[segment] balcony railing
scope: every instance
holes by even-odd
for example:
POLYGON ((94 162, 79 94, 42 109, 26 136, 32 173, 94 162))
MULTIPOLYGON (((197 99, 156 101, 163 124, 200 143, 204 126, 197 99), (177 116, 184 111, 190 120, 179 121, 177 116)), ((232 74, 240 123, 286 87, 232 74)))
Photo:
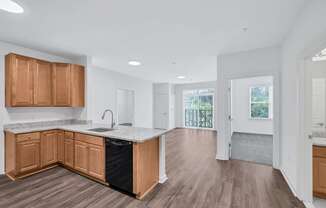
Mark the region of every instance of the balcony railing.
POLYGON ((213 110, 203 110, 189 109, 185 109, 185 127, 190 127, 209 128, 213 128, 213 110))

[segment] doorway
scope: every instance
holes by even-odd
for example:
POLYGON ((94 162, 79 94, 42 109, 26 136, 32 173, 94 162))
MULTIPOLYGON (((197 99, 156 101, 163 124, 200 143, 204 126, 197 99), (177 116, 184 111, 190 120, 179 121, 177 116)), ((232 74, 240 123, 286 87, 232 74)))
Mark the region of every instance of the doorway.
POLYGON ((304 115, 303 119, 304 131, 304 138, 303 143, 304 147, 306 167, 309 167, 303 176, 304 176, 304 181, 307 181, 307 191, 310 193, 303 193, 308 197, 308 201, 312 201, 315 208, 326 207, 326 155, 323 154, 326 153, 326 125, 325 127, 326 108, 326 48, 313 56, 308 57, 304 59, 304 104, 304 115))
POLYGON ((183 90, 183 126, 186 128, 214 129, 214 93, 215 93, 214 89, 195 89, 191 90, 183 90))
POLYGON ((118 89, 117 92, 117 123, 118 125, 127 126, 134 126, 134 91, 132 90, 122 89, 118 89))
POLYGON ((274 89, 273 85, 274 81, 272 76, 259 76, 255 77, 249 77, 230 80, 229 91, 229 105, 230 139, 230 158, 233 159, 242 160, 272 166, 273 164, 273 143, 274 123, 273 119, 274 115, 273 111, 274 107, 274 89))

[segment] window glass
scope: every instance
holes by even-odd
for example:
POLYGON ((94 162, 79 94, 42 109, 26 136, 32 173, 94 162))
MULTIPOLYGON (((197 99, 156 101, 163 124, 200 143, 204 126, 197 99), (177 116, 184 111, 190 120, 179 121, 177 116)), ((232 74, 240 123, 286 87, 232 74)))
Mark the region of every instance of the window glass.
POLYGON ((250 117, 254 119, 271 119, 272 115, 271 110, 272 88, 269 86, 256 86, 250 88, 250 117))

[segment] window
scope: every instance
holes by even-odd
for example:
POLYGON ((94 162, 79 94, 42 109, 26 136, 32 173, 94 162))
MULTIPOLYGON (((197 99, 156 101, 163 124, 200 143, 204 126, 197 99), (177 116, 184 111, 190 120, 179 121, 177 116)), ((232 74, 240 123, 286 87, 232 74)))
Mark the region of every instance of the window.
POLYGON ((253 119, 272 119, 272 114, 273 116, 272 109, 272 102, 273 96, 272 87, 268 85, 263 85, 265 86, 258 86, 250 87, 250 118, 253 119))
POLYGON ((197 90, 188 90, 183 92, 184 119, 184 126, 186 127, 205 128, 213 128, 214 114, 213 109, 214 111, 214 89, 201 89, 197 90))

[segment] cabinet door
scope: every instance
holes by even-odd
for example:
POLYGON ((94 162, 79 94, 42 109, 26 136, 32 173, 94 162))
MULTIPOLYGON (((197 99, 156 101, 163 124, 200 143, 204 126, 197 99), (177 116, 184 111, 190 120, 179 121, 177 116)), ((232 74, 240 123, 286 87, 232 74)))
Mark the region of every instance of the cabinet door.
POLYGON ((41 106, 51 106, 52 104, 52 64, 49 62, 47 62, 39 60, 35 60, 34 67, 34 105, 41 106))
POLYGON ((55 63, 54 65, 53 63, 53 91, 54 95, 53 97, 55 106, 70 106, 71 104, 71 75, 70 70, 71 72, 70 64, 59 63, 55 63))
POLYGON ((63 163, 64 161, 64 132, 62 131, 58 131, 57 134, 57 152, 58 162, 63 163))
POLYGON ((65 138, 64 141, 64 164, 69 167, 73 168, 74 166, 74 141, 73 139, 65 138))
POLYGON ((40 141, 38 140, 29 140, 31 141, 19 142, 17 144, 17 159, 16 157, 17 171, 18 173, 22 173, 34 170, 40 168, 40 141))
POLYGON ((88 173, 89 175, 97 178, 103 180, 105 180, 105 173, 104 153, 104 147, 95 145, 89 144, 89 156, 88 154, 89 160, 88 173))
POLYGON ((314 192, 316 192, 320 194, 326 194, 326 158, 315 158, 313 159, 314 167, 314 174, 313 172, 314 178, 314 192))
POLYGON ((75 141, 75 159, 74 168, 79 171, 86 173, 88 173, 88 144, 83 142, 77 141, 75 141))
POLYGON ((50 131, 48 132, 43 132, 41 135, 41 158, 42 164, 41 162, 42 167, 52 164, 57 162, 57 132, 55 131, 50 131))
POLYGON ((79 65, 71 65, 71 105, 74 107, 84 107, 85 97, 84 95, 85 91, 85 76, 84 67, 79 65))
POLYGON ((11 95, 11 106, 32 106, 33 104, 33 66, 32 68, 33 63, 33 59, 26 57, 12 54, 10 58, 8 59, 11 59, 10 63, 12 66, 6 71, 9 74, 7 78, 11 79, 11 83, 10 81, 8 85, 12 85, 10 86, 5 86, 11 88, 11 92, 9 92, 11 95), (11 70, 10 72, 8 71, 11 70))

